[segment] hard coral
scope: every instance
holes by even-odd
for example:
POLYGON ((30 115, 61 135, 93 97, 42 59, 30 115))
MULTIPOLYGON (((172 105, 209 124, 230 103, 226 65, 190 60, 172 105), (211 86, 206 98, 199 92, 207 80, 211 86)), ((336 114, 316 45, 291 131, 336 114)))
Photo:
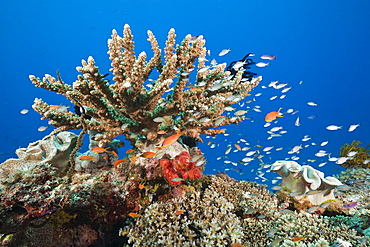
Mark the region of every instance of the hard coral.
POLYGON ((173 159, 172 160, 166 159, 162 159, 160 160, 160 164, 162 168, 163 175, 172 186, 176 185, 181 184, 181 181, 173 181, 174 178, 189 179, 201 178, 202 174, 202 170, 197 166, 196 165, 197 162, 192 162, 190 161, 191 157, 189 153, 185 151, 184 151, 178 155, 173 159))
POLYGON ((244 71, 238 71, 235 76, 230 77, 230 72, 225 70, 227 64, 218 64, 212 68, 205 65, 207 51, 203 37, 199 36, 195 41, 191 40, 191 35, 187 35, 180 44, 175 46, 175 29, 169 31, 163 58, 157 41, 152 32, 148 31, 148 40, 151 44, 154 55, 150 60, 146 61, 147 56, 144 51, 135 57, 133 37, 130 27, 127 23, 124 27, 124 36, 120 37, 114 29, 111 38, 108 42, 110 57, 114 84, 110 84, 105 75, 101 74, 92 57, 82 61, 82 67, 76 67, 77 71, 83 74, 71 85, 65 83, 58 73, 57 78, 47 74, 42 80, 30 74, 30 80, 37 86, 63 95, 75 105, 84 110, 81 115, 68 111, 58 111, 40 99, 35 99, 33 109, 43 115, 43 119, 50 119, 49 123, 60 129, 55 130, 52 134, 65 130, 79 129, 96 131, 103 134, 95 137, 102 144, 119 135, 124 135, 131 143, 137 147, 144 143, 161 139, 159 131, 166 131, 170 133, 181 131, 184 136, 189 136, 201 140, 200 134, 216 135, 225 131, 215 128, 223 125, 236 124, 244 120, 243 116, 224 117, 221 122, 219 117, 224 113, 226 107, 236 103, 245 98, 252 89, 261 81, 263 77, 249 78, 243 78, 244 71), (198 71, 194 83, 189 80, 190 74, 193 70, 198 71), (155 68, 159 71, 159 77, 150 76, 155 68), (202 121, 207 118, 207 122, 202 121))

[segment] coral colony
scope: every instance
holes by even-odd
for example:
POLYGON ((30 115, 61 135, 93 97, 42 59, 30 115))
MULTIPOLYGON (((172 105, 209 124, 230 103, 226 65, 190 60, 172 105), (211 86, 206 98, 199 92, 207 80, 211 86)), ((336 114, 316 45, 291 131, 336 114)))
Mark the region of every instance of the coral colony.
MULTIPOLYGON (((328 177, 311 167, 285 161, 275 161, 270 171, 279 173, 283 180, 281 184, 274 187, 275 193, 267 190, 267 186, 245 181, 236 181, 225 174, 207 175, 202 174, 206 161, 203 154, 196 144, 202 140, 201 134, 216 135, 224 132, 221 126, 242 122, 245 112, 237 111, 234 117, 224 114, 226 108, 243 100, 262 78, 249 70, 254 63, 249 54, 240 61, 230 64, 225 72, 226 64, 207 63, 205 41, 202 36, 186 36, 179 45, 175 44, 175 30, 169 31, 163 54, 152 32, 147 32, 154 55, 148 60, 145 51, 135 56, 133 38, 129 25, 125 25, 122 38, 114 30, 108 44, 114 83, 109 82, 106 74, 101 74, 92 57, 82 61, 82 67, 76 67, 80 74, 72 86, 64 82, 58 71, 56 78, 46 74, 42 80, 31 74, 30 79, 37 86, 63 95, 75 105, 76 112, 68 111, 67 107, 50 105, 37 98, 32 107, 57 128, 44 138, 16 151, 18 159, 9 159, 0 165, 0 244, 4 246, 231 246, 366 246, 370 232, 367 219, 369 202, 366 196, 370 186, 353 187, 369 183, 363 178, 370 175, 364 167, 353 167, 336 178, 328 177), (133 145, 122 156, 122 143, 115 138, 122 135, 133 145), (89 134, 89 150, 80 154, 84 134, 89 134), (78 135, 68 131, 81 129, 78 135)), ((342 152, 365 152, 361 149, 347 149, 342 152)), ((271 119, 280 116, 278 111, 271 119)))

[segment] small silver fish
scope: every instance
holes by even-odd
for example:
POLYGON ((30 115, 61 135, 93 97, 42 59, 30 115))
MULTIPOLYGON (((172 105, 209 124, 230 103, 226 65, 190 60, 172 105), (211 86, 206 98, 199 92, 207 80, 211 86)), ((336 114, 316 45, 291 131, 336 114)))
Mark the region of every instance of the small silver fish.
POLYGON ((313 102, 308 102, 307 104, 311 106, 317 106, 319 105, 313 102))
POLYGON ((224 49, 217 55, 222 56, 224 56, 225 55, 231 51, 230 49, 224 49))
POLYGON ((343 184, 344 185, 339 185, 335 187, 337 189, 341 191, 347 191, 352 189, 353 188, 347 185, 343 184))
POLYGON ((274 228, 272 229, 268 232, 267 236, 270 237, 274 236, 275 233, 278 232, 279 229, 274 228))
POLYGON ((274 186, 273 185, 272 190, 278 190, 282 189, 282 186, 280 186, 276 185, 278 186, 274 186))
POLYGON ((158 123, 163 122, 166 120, 162 117, 157 117, 153 119, 153 121, 158 123))
POLYGON ((286 239, 284 238, 279 238, 270 243, 269 247, 273 247, 278 246, 278 244, 282 241, 286 239))
POLYGON ((230 106, 228 106, 223 109, 226 111, 232 111, 236 109, 230 106))
POLYGON ((253 214, 257 212, 257 209, 249 209, 244 213, 249 214, 253 214))
POLYGON ((247 158, 243 158, 242 161, 242 162, 246 162, 247 163, 252 161, 253 160, 255 159, 253 158, 245 157, 247 158))
POLYGON ((322 162, 324 163, 320 163, 318 166, 318 167, 322 167, 328 163, 326 162, 322 162))
POLYGON ((320 146, 324 146, 328 144, 328 141, 325 141, 321 143, 320 146))
POLYGON ((277 96, 274 96, 270 97, 270 100, 273 100, 277 98, 277 96))
POLYGON ((235 112, 234 115, 240 116, 245 114, 249 111, 247 110, 239 110, 235 112))
POLYGON ((295 122, 295 126, 300 126, 300 119, 298 116, 295 122))
POLYGON ((300 192, 290 192, 292 193, 287 194, 292 197, 304 195, 300 192))
POLYGON ((332 130, 333 131, 337 130, 342 129, 343 126, 330 125, 325 128, 328 130, 332 130))
POLYGON ((279 90, 280 89, 281 89, 289 84, 286 83, 284 84, 275 85, 274 88, 279 90))
POLYGON ((341 164, 345 163, 348 159, 350 157, 340 157, 336 162, 336 164, 341 164))
POLYGON ((315 190, 312 190, 308 191, 304 194, 309 195, 314 195, 322 192, 323 191, 315 190))
POLYGON ((48 127, 49 126, 40 126, 38 129, 38 131, 43 132, 41 131, 45 131, 48 127))
POLYGON ((261 67, 261 68, 265 67, 269 65, 269 63, 260 62, 256 64, 257 67, 261 67))
POLYGON ((320 207, 310 207, 306 212, 310 214, 312 214, 316 212, 319 208, 320 207))
POLYGON ((354 124, 356 125, 351 125, 348 130, 348 132, 352 132, 353 131, 359 126, 361 125, 359 124, 354 124))
POLYGON ((288 92, 292 87, 287 87, 289 88, 285 88, 280 92, 284 93, 288 92))
POLYGON ((24 109, 19 112, 22 114, 26 114, 30 111, 28 109, 24 109))
POLYGON ((208 67, 204 67, 200 69, 199 68, 198 73, 202 73, 208 70, 210 68, 208 67))
POLYGON ((184 179, 177 177, 173 178, 170 180, 174 182, 179 182, 184 181, 184 179))
POLYGON ((251 151, 247 153, 246 152, 246 156, 251 156, 255 154, 257 152, 255 151, 251 151))

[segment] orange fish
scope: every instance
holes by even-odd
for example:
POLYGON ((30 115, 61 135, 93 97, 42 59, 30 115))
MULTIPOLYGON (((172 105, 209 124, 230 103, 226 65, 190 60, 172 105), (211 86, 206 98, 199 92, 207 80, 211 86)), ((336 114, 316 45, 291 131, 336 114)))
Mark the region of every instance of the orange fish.
POLYGON ((91 152, 100 153, 107 152, 107 149, 105 148, 99 147, 95 147, 90 150, 91 152))
POLYGON ((232 243, 231 246, 234 247, 245 247, 245 246, 239 243, 232 243))
POLYGON ((127 153, 131 153, 136 151, 133 149, 129 149, 125 152, 127 153))
POLYGON ((145 188, 144 184, 139 184, 139 188, 140 190, 145 188))
POLYGON ((162 148, 163 148, 167 147, 171 145, 178 140, 178 138, 183 134, 181 133, 177 133, 175 134, 174 134, 164 139, 164 140, 162 144, 162 148))
POLYGON ((132 212, 128 214, 129 216, 134 218, 138 217, 142 217, 142 215, 135 213, 132 212))
POLYGON ((235 144, 233 145, 237 148, 236 149, 240 151, 241 150, 243 149, 239 146, 241 145, 235 144))
POLYGON ((58 109, 61 105, 51 105, 49 108, 49 109, 54 110, 58 109))
POLYGON ((113 166, 116 167, 123 162, 127 161, 127 159, 120 159, 116 161, 113 166))
POLYGON ((271 122, 277 118, 278 117, 283 117, 280 114, 280 110, 283 108, 279 108, 279 109, 276 113, 276 111, 271 112, 267 114, 266 113, 265 120, 267 122, 271 122))
POLYGON ((180 215, 184 213, 186 211, 184 210, 177 210, 179 211, 175 211, 174 214, 176 215, 180 215))
POLYGON ((78 160, 88 161, 92 160, 96 157, 90 156, 82 156, 78 158, 80 159, 78 160))
POLYGON ((134 164, 136 164, 137 157, 136 154, 134 154, 129 158, 131 159, 131 163, 134 164))
POLYGON ((165 134, 167 133, 167 132, 163 130, 160 130, 156 133, 158 134, 162 134, 160 135, 165 134))
POLYGON ((144 158, 150 158, 154 157, 157 153, 153 152, 144 152, 141 156, 144 158))
POLYGON ((293 237, 295 238, 291 239, 292 241, 297 242, 302 240, 306 240, 306 238, 302 237, 293 237))

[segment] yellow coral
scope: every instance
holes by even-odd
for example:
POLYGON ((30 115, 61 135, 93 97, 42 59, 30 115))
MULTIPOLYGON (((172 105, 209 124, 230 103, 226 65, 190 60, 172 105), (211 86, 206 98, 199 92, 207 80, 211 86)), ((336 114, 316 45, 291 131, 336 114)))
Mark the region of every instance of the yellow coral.
POLYGON ((350 152, 357 152, 352 158, 348 159, 345 163, 341 164, 341 166, 346 167, 351 167, 349 168, 358 167, 369 168, 370 166, 370 150, 366 150, 370 145, 365 146, 367 147, 359 146, 362 142, 354 140, 351 144, 349 144, 345 143, 340 149, 340 156, 343 157, 347 157, 350 152), (364 161, 368 160, 367 163, 364 161))

